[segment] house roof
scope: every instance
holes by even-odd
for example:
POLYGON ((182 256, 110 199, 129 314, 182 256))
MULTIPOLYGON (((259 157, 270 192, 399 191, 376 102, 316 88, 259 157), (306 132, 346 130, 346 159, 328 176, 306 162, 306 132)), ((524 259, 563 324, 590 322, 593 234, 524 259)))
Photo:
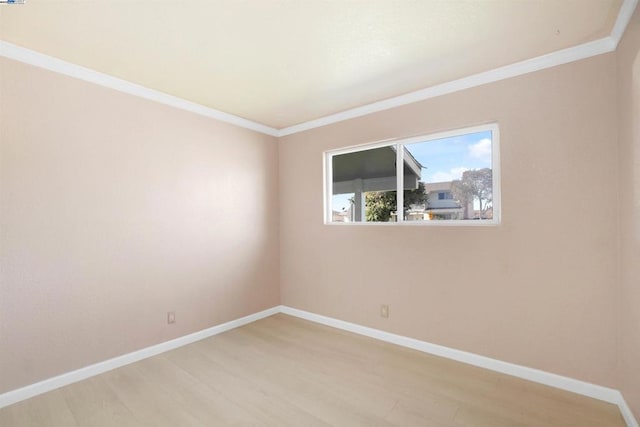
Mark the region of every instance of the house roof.
MULTIPOLYGON (((332 176, 334 185, 333 194, 353 193, 355 187, 350 184, 360 179, 364 183, 362 189, 366 191, 388 191, 396 188, 396 149, 392 146, 388 146, 332 156, 332 176)), ((416 188, 421 177, 422 166, 404 146, 404 181, 406 190, 416 188)))
POLYGON ((425 192, 430 193, 428 192, 439 191, 450 191, 451 189, 452 182, 450 181, 446 181, 444 182, 439 182, 425 183, 425 192))
MULTIPOLYGON (((342 181, 350 181, 356 179, 366 179, 392 177, 396 177, 396 151, 394 147, 390 146, 342 154, 333 156, 333 178, 335 182, 342 181)), ((414 176, 420 179, 421 175, 422 166, 410 153, 405 147, 404 150, 404 166, 405 176, 414 176)))

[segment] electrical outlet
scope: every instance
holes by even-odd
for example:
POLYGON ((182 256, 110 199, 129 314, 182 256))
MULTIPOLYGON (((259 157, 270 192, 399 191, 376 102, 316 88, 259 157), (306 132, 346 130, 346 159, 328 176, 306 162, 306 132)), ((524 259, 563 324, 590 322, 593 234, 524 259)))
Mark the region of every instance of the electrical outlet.
POLYGON ((175 312, 168 312, 167 315, 167 323, 169 324, 176 323, 175 312))
POLYGON ((387 305, 381 305, 380 308, 380 316, 384 318, 389 318, 389 306, 387 305))

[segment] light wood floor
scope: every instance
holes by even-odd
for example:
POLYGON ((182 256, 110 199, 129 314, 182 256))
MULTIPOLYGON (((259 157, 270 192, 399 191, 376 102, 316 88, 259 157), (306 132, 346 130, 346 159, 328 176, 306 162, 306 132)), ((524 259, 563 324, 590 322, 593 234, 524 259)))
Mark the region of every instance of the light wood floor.
POLYGON ((581 426, 625 426, 624 422, 616 406, 574 394, 404 348, 279 314, 228 332, 45 394, 0 410, 0 426, 215 426, 219 425, 366 426, 581 426))

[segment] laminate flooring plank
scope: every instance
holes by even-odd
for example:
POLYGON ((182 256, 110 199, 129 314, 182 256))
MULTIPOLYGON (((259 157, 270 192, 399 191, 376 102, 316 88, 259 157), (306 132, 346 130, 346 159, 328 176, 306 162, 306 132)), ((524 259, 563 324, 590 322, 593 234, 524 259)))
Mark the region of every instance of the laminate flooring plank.
POLYGON ((136 369, 152 385, 163 390, 174 402, 193 416, 200 422, 206 425, 257 425, 259 420, 253 417, 219 391, 213 389, 165 357, 161 355, 149 359, 142 363, 136 364, 136 369))
POLYGON ((70 427, 81 426, 76 421, 59 390, 58 389, 15 404, 0 410, 0 426, 33 427, 49 427, 51 426, 70 427))
MULTIPOLYGON (((248 377, 244 371, 231 368, 217 362, 195 345, 181 348, 165 356, 212 389, 222 394, 245 412, 258 421, 255 425, 300 425, 300 420, 305 422, 301 425, 319 426, 327 426, 323 422, 310 414, 291 404, 280 396, 270 387, 248 377)), ((233 365, 233 359, 229 360, 233 365)))
POLYGON ((149 426, 179 426, 186 427, 206 425, 174 400, 170 395, 147 380, 136 368, 137 363, 146 363, 142 361, 131 364, 103 374, 107 384, 118 396, 123 403, 140 422, 149 426))
POLYGON ((349 400, 350 395, 344 395, 345 391, 335 387, 329 379, 323 378, 321 374, 307 372, 299 369, 296 365, 266 356, 264 352, 251 354, 252 349, 246 348, 244 352, 239 348, 232 345, 229 337, 224 337, 217 346, 214 342, 202 342, 201 347, 204 356, 222 366, 228 367, 233 374, 260 389, 276 395, 294 407, 298 408, 331 425, 389 425, 384 419, 369 411, 363 410, 364 399, 357 401, 349 400))
MULTIPOLYGON (((357 365, 345 365, 328 362, 337 358, 330 359, 325 357, 315 358, 305 352, 298 352, 295 347, 288 348, 286 352, 278 350, 280 346, 277 340, 269 340, 255 346, 251 349, 244 350, 245 355, 253 351, 252 357, 258 359, 267 366, 279 370, 284 375, 294 372, 297 378, 306 382, 308 386, 317 386, 331 389, 333 393, 350 402, 353 408, 363 407, 367 413, 371 413, 378 417, 383 417, 395 404, 396 399, 389 394, 388 390, 377 382, 375 377, 363 376, 362 372, 357 365)), ((248 341, 259 342, 258 337, 246 331, 241 331, 234 335, 229 335, 225 346, 226 352, 233 348, 234 342, 239 343, 248 341)))
POLYGON ((78 426, 97 427, 107 427, 116 425, 119 427, 138 427, 143 426, 132 413, 120 400, 116 394, 107 384, 102 376, 96 376, 63 388, 59 389, 78 426))

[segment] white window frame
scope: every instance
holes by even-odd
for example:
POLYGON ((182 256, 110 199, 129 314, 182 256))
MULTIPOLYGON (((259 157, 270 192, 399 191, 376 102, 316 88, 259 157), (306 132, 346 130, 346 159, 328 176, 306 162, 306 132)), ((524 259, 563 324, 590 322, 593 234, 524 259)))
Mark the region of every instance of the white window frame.
POLYGON ((323 154, 324 178, 324 201, 323 205, 325 225, 346 226, 479 226, 498 226, 501 222, 501 205, 500 142, 499 127, 497 123, 479 125, 412 137, 380 141, 326 151, 323 154), (332 215, 333 177, 332 166, 333 156, 384 147, 395 146, 396 148, 397 206, 404 206, 403 194, 404 182, 404 149, 399 149, 405 145, 420 142, 424 142, 474 133, 484 131, 492 131, 492 168, 493 196, 492 204, 493 210, 493 218, 484 220, 470 220, 404 221, 403 215, 397 215, 397 221, 391 222, 332 222, 332 215))

